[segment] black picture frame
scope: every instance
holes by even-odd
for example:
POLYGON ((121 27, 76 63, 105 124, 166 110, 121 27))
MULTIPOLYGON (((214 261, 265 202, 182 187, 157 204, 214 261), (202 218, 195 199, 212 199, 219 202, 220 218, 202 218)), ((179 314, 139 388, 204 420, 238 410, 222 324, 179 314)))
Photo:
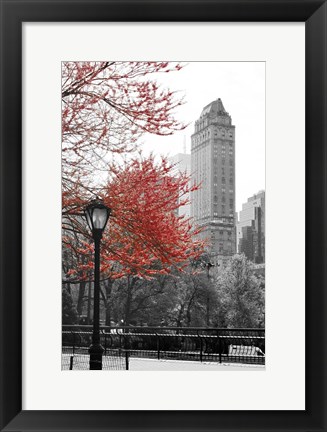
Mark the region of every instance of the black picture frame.
MULTIPOLYGON (((151 1, 129 0, 112 1, 72 0, 61 1, 51 0, 1 0, 1 175, 1 246, 0 349, 0 430, 5 431, 172 431, 269 431, 327 431, 326 412, 327 403, 326 334, 326 194, 326 52, 327 12, 326 0, 203 0, 151 1), (191 21, 252 22, 305 22, 306 78, 306 228, 305 234, 306 254, 306 410, 299 411, 147 411, 145 406, 143 411, 22 411, 22 158, 22 22, 38 22, 158 21, 183 22, 191 21)), ((284 361, 297 361, 292 356, 284 361)))

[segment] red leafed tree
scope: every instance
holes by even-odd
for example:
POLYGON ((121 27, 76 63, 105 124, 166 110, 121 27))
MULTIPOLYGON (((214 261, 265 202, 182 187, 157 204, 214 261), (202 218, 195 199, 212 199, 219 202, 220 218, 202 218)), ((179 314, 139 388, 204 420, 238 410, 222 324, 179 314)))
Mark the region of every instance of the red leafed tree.
MULTIPOLYGON (((189 193, 197 188, 191 185, 188 176, 182 174, 177 177, 172 176, 172 166, 165 159, 155 164, 154 157, 148 159, 140 158, 126 162, 124 167, 111 165, 112 179, 106 186, 103 191, 102 197, 106 205, 111 208, 112 214, 102 240, 102 276, 113 279, 128 275, 135 275, 141 277, 149 277, 158 273, 167 273, 173 268, 182 269, 190 259, 199 256, 203 251, 203 242, 194 239, 196 234, 189 219, 177 214, 178 208, 188 202, 189 193)), ((75 233, 70 246, 69 229, 65 240, 69 246, 79 251, 81 258, 77 267, 69 272, 85 279, 93 267, 93 246, 83 240, 77 246, 75 233)), ((76 219, 68 215, 73 227, 76 219)), ((83 231, 80 223, 77 229, 83 231)), ((86 237, 87 231, 83 230, 86 237)))
POLYGON ((161 62, 111 62, 63 62, 62 67, 62 150, 63 184, 64 190, 72 188, 71 182, 76 182, 87 188, 94 184, 95 170, 101 176, 100 170, 107 174, 108 168, 108 153, 124 153, 134 151, 138 141, 145 132, 162 135, 171 135, 174 131, 183 129, 185 125, 176 120, 174 116, 175 109, 184 102, 178 97, 175 92, 160 88, 154 79, 157 73, 163 73, 180 70, 181 66, 175 63, 161 62))
POLYGON ((181 68, 180 64, 163 62, 64 62, 62 66, 62 175, 63 243, 72 266, 68 271, 66 265, 64 272, 77 280, 85 280, 92 274, 93 258, 89 232, 82 217, 82 209, 88 201, 99 195, 112 210, 109 227, 104 234, 102 252, 102 269, 104 277, 117 278, 127 274, 147 277, 159 272, 168 272, 171 266, 182 267, 188 259, 200 253, 202 244, 194 240, 195 233, 189 220, 177 217, 176 212, 191 188, 187 176, 181 175, 177 178, 172 177, 172 168, 165 159, 155 165, 154 159, 134 158, 122 165, 114 165, 111 157, 112 153, 124 154, 135 150, 143 133, 169 135, 184 128, 184 124, 175 119, 175 109, 184 102, 175 91, 161 88, 155 80, 157 74, 177 71, 181 68))

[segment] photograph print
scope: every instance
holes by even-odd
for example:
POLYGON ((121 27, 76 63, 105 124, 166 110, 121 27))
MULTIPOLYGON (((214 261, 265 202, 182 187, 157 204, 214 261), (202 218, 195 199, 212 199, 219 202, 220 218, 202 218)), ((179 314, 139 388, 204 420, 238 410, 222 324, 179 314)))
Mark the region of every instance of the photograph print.
POLYGON ((62 289, 62 370, 201 371, 265 371, 265 62, 214 62, 110 61, 68 61, 62 62, 62 289))

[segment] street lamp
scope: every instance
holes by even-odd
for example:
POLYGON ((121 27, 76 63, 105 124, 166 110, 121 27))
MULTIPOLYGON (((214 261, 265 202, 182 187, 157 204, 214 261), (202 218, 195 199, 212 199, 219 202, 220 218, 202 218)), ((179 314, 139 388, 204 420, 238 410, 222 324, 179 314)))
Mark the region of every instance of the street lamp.
POLYGON ((85 209, 85 216, 93 237, 95 245, 94 250, 94 301, 93 324, 92 344, 89 349, 90 359, 90 370, 102 370, 102 355, 104 350, 100 342, 100 324, 99 320, 100 316, 99 314, 100 306, 100 244, 103 232, 105 228, 111 212, 111 210, 103 204, 103 201, 97 198, 89 203, 85 209))
POLYGON ((207 290, 206 309, 206 324, 208 328, 210 325, 210 299, 209 295, 210 277, 210 269, 216 265, 214 264, 209 261, 209 262, 204 263, 204 266, 207 270, 208 287, 207 290))

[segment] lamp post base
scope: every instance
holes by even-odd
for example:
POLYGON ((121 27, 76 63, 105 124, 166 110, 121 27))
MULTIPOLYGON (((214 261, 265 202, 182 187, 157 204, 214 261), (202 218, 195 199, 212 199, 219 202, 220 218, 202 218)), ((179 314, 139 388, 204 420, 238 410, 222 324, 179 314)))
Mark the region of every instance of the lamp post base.
POLYGON ((90 359, 90 370, 102 370, 102 357, 104 350, 104 349, 101 344, 92 344, 89 349, 90 359))

